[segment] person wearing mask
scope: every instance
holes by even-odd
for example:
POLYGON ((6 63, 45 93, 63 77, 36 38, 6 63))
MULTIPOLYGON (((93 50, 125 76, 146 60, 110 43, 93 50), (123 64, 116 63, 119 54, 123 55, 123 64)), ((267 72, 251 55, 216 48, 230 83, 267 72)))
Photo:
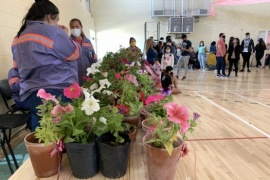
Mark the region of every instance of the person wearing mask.
POLYGON ((242 41, 241 46, 242 50, 243 64, 243 68, 238 72, 244 72, 245 67, 247 64, 247 71, 250 72, 251 72, 249 68, 250 64, 250 57, 255 51, 254 45, 254 41, 250 38, 250 33, 247 32, 245 35, 246 35, 245 39, 242 41))
POLYGON ((205 59, 207 50, 205 44, 204 46, 204 41, 201 41, 199 46, 198 49, 198 59, 200 63, 200 69, 204 71, 205 69, 205 59))
POLYGON ((173 68, 174 64, 174 56, 171 52, 171 46, 167 45, 165 49, 165 54, 163 54, 161 61, 161 70, 165 70, 167 66, 172 66, 173 68))
POLYGON ((192 45, 191 40, 190 42, 187 38, 187 35, 185 34, 183 34, 182 37, 183 42, 182 43, 180 47, 179 47, 181 51, 181 55, 178 61, 177 66, 178 67, 177 72, 177 76, 175 77, 179 78, 180 70, 180 69, 182 65, 183 64, 184 64, 185 72, 184 77, 183 75, 182 80, 186 79, 187 74, 188 70, 188 66, 190 55, 191 50, 192 52, 192 45))
POLYGON ((256 61, 256 68, 260 68, 262 65, 260 60, 263 58, 265 50, 266 50, 266 46, 265 43, 262 38, 260 38, 258 39, 258 43, 255 47, 255 49, 256 55, 255 53, 256 61))
POLYGON ((234 65, 235 71, 235 75, 237 78, 238 68, 238 63, 240 59, 241 50, 240 41, 238 38, 234 38, 234 39, 230 45, 228 49, 228 53, 229 67, 228 76, 226 77, 230 77, 230 74, 232 70, 232 66, 234 65))
POLYGON ((78 82, 78 72, 77 61, 80 57, 80 46, 69 38, 68 28, 62 25, 58 25, 59 17, 59 10, 50 0, 36 0, 32 5, 28 11, 22 22, 22 25, 13 41, 12 46, 13 59, 14 68, 18 68, 20 79, 20 98, 25 107, 29 109, 31 116, 31 131, 34 131, 39 124, 40 117, 37 115, 38 111, 36 107, 42 103, 41 99, 37 95, 38 90, 43 89, 48 93, 50 93, 56 97, 62 96, 62 102, 69 102, 70 100, 63 95, 63 90, 68 87, 78 82))
POLYGON ((142 56, 142 54, 141 49, 136 46, 136 39, 132 37, 130 37, 129 43, 129 47, 127 48, 129 60, 131 60, 133 62, 139 62, 142 56))
POLYGON ((79 84, 81 87, 84 83, 87 72, 87 68, 91 67, 91 65, 97 61, 96 53, 95 52, 92 44, 90 40, 87 38, 86 37, 83 31, 83 27, 81 22, 79 19, 75 18, 73 19, 71 19, 69 24, 71 35, 70 34, 71 39, 78 43, 81 47, 82 51, 82 55, 80 59, 79 61, 78 59, 78 72, 79 84))
POLYGON ((145 53, 147 57, 147 62, 152 65, 153 65, 156 58, 157 58, 158 54, 154 48, 153 47, 153 40, 154 39, 150 38, 146 40, 145 45, 145 53))
POLYGON ((216 53, 217 61, 217 77, 226 77, 225 70, 225 60, 226 52, 225 39, 226 37, 224 33, 220 33, 219 36, 219 40, 217 42, 217 49, 216 53), (222 74, 220 74, 220 71, 222 71, 222 74))

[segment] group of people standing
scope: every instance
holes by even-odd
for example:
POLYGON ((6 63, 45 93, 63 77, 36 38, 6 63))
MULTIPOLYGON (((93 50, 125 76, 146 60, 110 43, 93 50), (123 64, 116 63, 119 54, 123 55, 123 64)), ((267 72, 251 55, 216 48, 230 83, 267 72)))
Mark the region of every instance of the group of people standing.
POLYGON ((245 67, 247 66, 247 72, 251 72, 250 67, 250 57, 255 53, 256 62, 256 66, 257 68, 262 66, 261 62, 260 61, 264 55, 264 51, 266 50, 266 46, 262 38, 259 38, 256 46, 254 46, 254 41, 250 37, 250 33, 247 32, 245 35, 245 39, 241 41, 241 45, 239 38, 237 38, 231 37, 229 43, 228 52, 227 49, 225 43, 225 33, 220 33, 219 35, 219 39, 216 46, 217 68, 217 76, 220 77, 220 76, 225 77, 230 77, 230 75, 232 71, 233 65, 234 67, 235 74, 236 78, 238 76, 238 72, 243 72, 245 71, 245 67), (228 54, 229 68, 228 73, 226 76, 225 71, 226 61, 225 60, 227 52, 228 54), (242 55, 243 61, 243 65, 242 70, 238 71, 238 64, 240 59, 240 55, 242 55))
POLYGON ((76 83, 82 85, 85 80, 86 70, 93 63, 97 61, 95 52, 90 40, 84 36, 82 22, 78 19, 72 19, 69 25, 71 34, 66 26, 58 24, 59 18, 59 10, 50 0, 35 0, 22 22, 22 26, 13 40, 12 47, 14 66, 9 72, 8 76, 10 85, 14 92, 13 96, 23 106, 29 110, 31 115, 31 131, 35 131, 35 129, 39 124, 39 117, 36 107, 42 103, 41 98, 36 96, 39 89, 43 89, 56 97, 62 96, 62 101, 67 102, 72 101, 63 96, 63 89, 68 87, 76 83))

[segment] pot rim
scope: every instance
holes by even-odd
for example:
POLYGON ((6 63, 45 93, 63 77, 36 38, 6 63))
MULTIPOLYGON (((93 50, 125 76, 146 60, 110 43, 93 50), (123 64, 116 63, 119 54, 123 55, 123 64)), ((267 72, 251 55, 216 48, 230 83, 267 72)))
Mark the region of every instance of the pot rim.
POLYGON ((24 141, 27 146, 47 146, 52 145, 55 143, 51 142, 46 145, 43 143, 33 143, 26 140, 29 136, 33 135, 33 137, 36 132, 32 132, 28 134, 24 137, 24 141))

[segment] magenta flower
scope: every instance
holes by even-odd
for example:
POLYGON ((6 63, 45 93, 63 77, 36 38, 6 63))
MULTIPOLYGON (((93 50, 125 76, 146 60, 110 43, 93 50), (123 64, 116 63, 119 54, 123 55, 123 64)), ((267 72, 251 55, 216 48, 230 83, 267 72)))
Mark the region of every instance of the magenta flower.
POLYGON ((69 87, 64 89, 64 94, 67 98, 71 98, 75 99, 79 97, 81 94, 81 90, 79 85, 77 84, 79 83, 76 83, 74 84, 69 87))
POLYGON ((37 97, 39 97, 48 101, 51 100, 55 102, 57 104, 59 104, 59 101, 55 98, 56 97, 52 95, 49 93, 45 93, 47 92, 43 89, 40 89, 37 94, 37 97))
POLYGON ((131 74, 128 74, 124 76, 125 79, 135 84, 135 86, 138 86, 138 82, 135 76, 131 74))
POLYGON ((168 118, 168 120, 179 124, 181 128, 180 127, 180 132, 183 133, 184 133, 190 128, 190 124, 188 122, 189 114, 188 116, 188 111, 187 107, 183 106, 179 106, 177 103, 169 102, 164 105, 163 108, 167 110, 168 118))
POLYGON ((157 95, 152 95, 148 96, 145 102, 146 106, 147 105, 153 102, 157 103, 162 99, 164 99, 164 96, 160 94, 155 94, 157 95))
POLYGON ((116 79, 120 80, 122 78, 120 74, 118 73, 116 73, 115 76, 116 79))

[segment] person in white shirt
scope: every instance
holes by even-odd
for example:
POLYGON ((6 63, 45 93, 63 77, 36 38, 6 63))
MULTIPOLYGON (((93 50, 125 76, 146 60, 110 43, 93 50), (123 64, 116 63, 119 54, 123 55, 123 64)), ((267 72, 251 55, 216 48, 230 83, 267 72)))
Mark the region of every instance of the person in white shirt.
POLYGON ((165 47, 165 52, 162 57, 161 62, 161 70, 165 70, 167 66, 172 66, 173 68, 174 64, 174 56, 171 52, 171 47, 172 46, 168 45, 165 47))

